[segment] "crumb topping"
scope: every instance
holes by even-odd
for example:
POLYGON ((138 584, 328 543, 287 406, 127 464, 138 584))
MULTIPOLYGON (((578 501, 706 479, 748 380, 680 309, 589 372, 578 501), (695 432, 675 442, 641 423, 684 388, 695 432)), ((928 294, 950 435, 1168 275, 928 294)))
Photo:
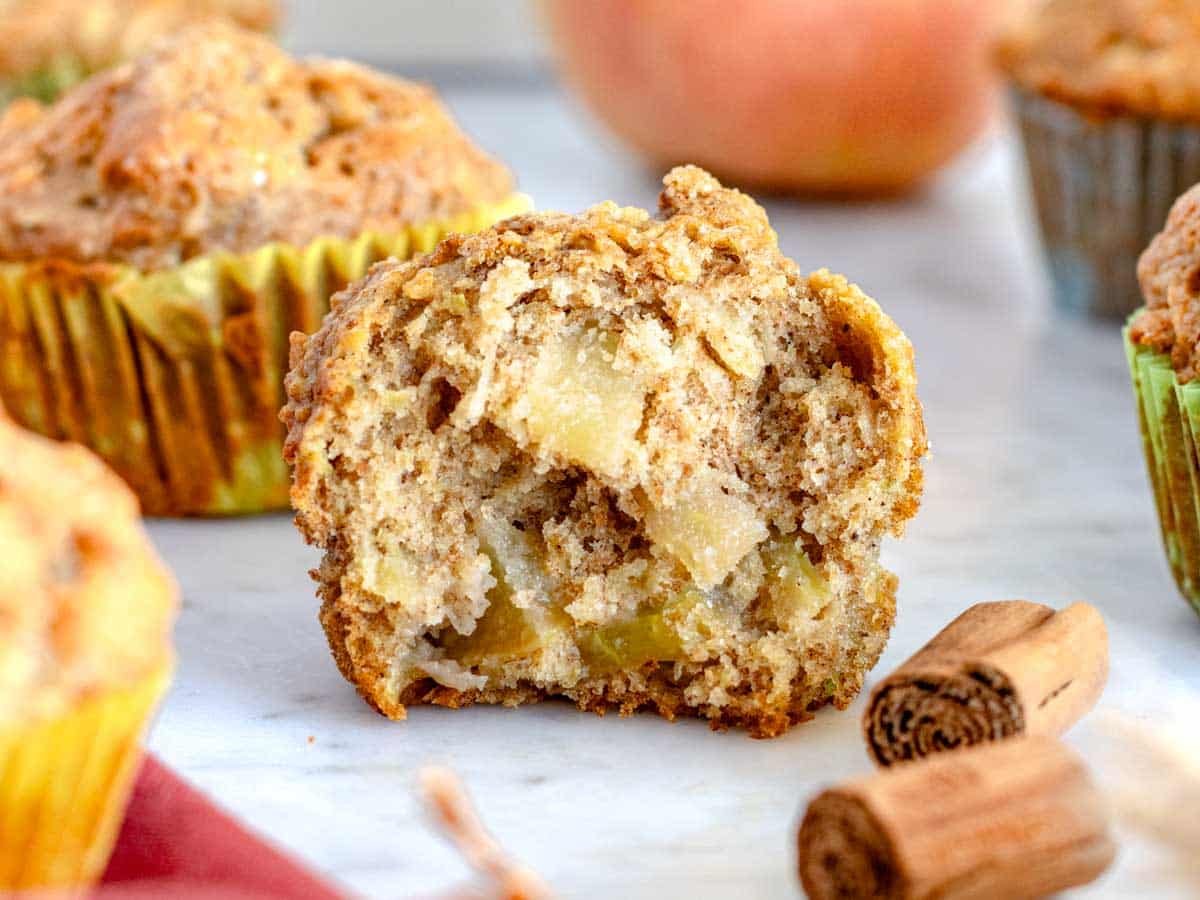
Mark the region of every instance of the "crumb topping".
POLYGON ((248 251, 273 241, 302 245, 322 235, 352 237, 364 231, 394 232, 407 225, 446 219, 509 196, 513 187, 509 172, 478 149, 460 131, 429 88, 394 79, 348 62, 321 60, 295 61, 264 38, 224 25, 207 23, 160 42, 140 59, 92 78, 43 111, 28 102, 14 104, 0 124, 0 259, 25 260, 56 257, 77 262, 123 262, 145 270, 167 268, 212 250, 248 251))
POLYGON ((1094 115, 1136 115, 1193 121, 1200 120, 1200 68, 1195 61, 1200 50, 1200 7, 1192 0, 1027 0, 1002 34, 997 53, 1000 65, 1023 87, 1083 108, 1094 115))
POLYGON ((1200 185, 1180 196, 1173 207, 1163 230, 1151 243, 1139 261, 1138 274, 1147 308, 1133 319, 1129 336, 1134 342, 1170 356, 1180 382, 1191 382, 1200 372, 1200 185))
POLYGON ((377 265, 365 281, 336 297, 324 326, 309 339, 295 334, 285 419, 298 526, 327 553, 318 575, 325 625, 342 668, 379 709, 402 716, 404 702, 462 702, 463 697, 514 702, 532 692, 567 694, 586 706, 598 697, 646 697, 771 734, 808 715, 809 704, 848 701, 881 648, 891 621, 894 580, 877 566, 879 542, 916 512, 926 446, 909 343, 876 304, 840 277, 822 271, 806 278, 780 251, 762 208, 701 170, 683 166, 666 177, 659 216, 605 202, 578 216, 544 212, 511 219, 475 236, 448 238, 429 257, 377 265))
POLYGON ((136 502, 128 488, 83 447, 56 443, 25 432, 0 417, 0 573, 0 726, 56 715, 90 692, 131 684, 170 658, 169 632, 176 608, 176 592, 172 579, 155 555, 141 527, 136 502))

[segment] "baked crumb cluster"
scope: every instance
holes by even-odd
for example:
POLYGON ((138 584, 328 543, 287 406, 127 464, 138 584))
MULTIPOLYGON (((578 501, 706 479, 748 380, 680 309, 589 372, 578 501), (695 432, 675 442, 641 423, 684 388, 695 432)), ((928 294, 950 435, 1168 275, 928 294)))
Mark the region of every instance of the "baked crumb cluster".
POLYGON ((998 45, 999 63, 1024 87, 1084 108, 1098 115, 1138 115, 1194 121, 1200 120, 1200 68, 1194 63, 1200 50, 1200 5, 1193 0, 1027 0, 1012 7, 1017 10, 998 45))
POLYGON ((880 541, 916 512, 926 446, 909 342, 875 304, 841 277, 822 272, 806 277, 781 254, 762 208, 695 167, 668 174, 659 217, 606 202, 579 216, 547 213, 515 217, 475 237, 451 237, 424 259, 378 264, 364 282, 334 298, 332 314, 311 338, 294 335, 285 419, 298 525, 309 541, 326 549, 318 571, 321 617, 340 668, 375 707, 398 719, 412 703, 520 702, 558 694, 593 709, 653 707, 667 716, 685 712, 775 735, 826 702, 847 705, 881 651, 893 618, 895 579, 877 564, 880 541))
POLYGON ((60 258, 73 262, 123 262, 145 270, 164 269, 211 250, 250 251, 274 241, 301 246, 321 236, 353 237, 367 231, 395 232, 410 224, 450 218, 506 198, 514 189, 510 174, 463 135, 430 89, 339 61, 293 59, 265 38, 221 24, 205 24, 158 43, 135 61, 95 77, 46 109, 29 100, 11 104, 0 124, 0 260, 60 258))
POLYGON ((130 685, 167 661, 170 629, 175 613, 175 587, 141 528, 136 501, 127 487, 92 454, 80 446, 59 444, 21 430, 0 415, 0 615, 0 727, 57 715, 85 696, 102 689, 130 685))
POLYGON ((1151 243, 1139 261, 1138 272, 1146 307, 1131 323, 1130 338, 1136 343, 1170 355, 1180 382, 1193 381, 1200 372, 1200 185, 1181 196, 1174 205, 1163 230, 1151 243))

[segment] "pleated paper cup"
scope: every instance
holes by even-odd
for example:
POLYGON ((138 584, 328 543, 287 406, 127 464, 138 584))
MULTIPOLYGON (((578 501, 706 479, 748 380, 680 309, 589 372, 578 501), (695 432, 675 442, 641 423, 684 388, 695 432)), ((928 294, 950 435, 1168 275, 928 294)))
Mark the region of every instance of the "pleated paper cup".
POLYGON ((1022 138, 1045 253, 1057 305, 1068 312, 1124 318, 1142 303, 1136 272, 1139 255, 1161 229, 1176 198, 1200 180, 1200 126, 1129 116, 1094 116, 1063 103, 1019 89, 1013 89, 1013 105, 1022 138))
POLYGON ((117 837, 142 753, 141 740, 150 719, 170 680, 170 669, 167 665, 132 687, 109 690, 89 698, 63 716, 0 732, 0 894, 16 891, 49 892, 54 896, 81 894, 102 876, 117 837))
POLYGON ((1180 592, 1200 615, 1200 461, 1196 455, 1200 442, 1200 382, 1179 383, 1168 355, 1133 343, 1128 325, 1123 334, 1137 406, 1144 452, 1159 519, 1163 544, 1172 573, 1180 592))
POLYGON ((283 431, 277 413, 283 404, 289 333, 316 331, 334 293, 363 276, 373 263, 387 257, 408 258, 430 250, 447 234, 477 231, 530 206, 526 197, 520 195, 445 222, 415 226, 395 234, 366 233, 354 239, 322 238, 302 248, 276 243, 246 254, 214 253, 162 272, 144 273, 122 265, 79 265, 55 260, 0 264, 0 400, 18 422, 39 433, 84 444, 101 456, 133 487, 148 515, 227 515, 287 508, 288 474, 282 455, 283 431))

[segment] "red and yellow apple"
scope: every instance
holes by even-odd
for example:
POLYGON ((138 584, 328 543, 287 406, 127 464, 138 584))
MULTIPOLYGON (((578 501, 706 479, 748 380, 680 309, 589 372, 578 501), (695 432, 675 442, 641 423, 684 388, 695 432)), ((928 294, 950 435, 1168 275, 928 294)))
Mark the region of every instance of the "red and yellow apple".
POLYGON ((694 161, 737 185, 797 193, 888 193, 911 187, 950 160, 980 133, 993 109, 995 82, 988 59, 988 42, 1006 0, 545 0, 543 6, 559 64, 566 79, 614 131, 659 166, 694 161))

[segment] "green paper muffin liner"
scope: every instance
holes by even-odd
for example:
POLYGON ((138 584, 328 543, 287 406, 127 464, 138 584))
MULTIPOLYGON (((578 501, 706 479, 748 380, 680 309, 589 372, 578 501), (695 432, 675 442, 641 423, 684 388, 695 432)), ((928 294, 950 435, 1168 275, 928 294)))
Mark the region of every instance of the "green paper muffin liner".
POLYGON ((1200 382, 1178 383, 1169 355, 1133 343, 1128 324, 1123 334, 1138 411, 1144 451, 1160 524, 1163 544, 1171 570, 1180 591, 1200 615, 1200 457, 1196 454, 1200 441, 1200 382))
POLYGON ((481 208, 448 221, 415 226, 395 234, 366 233, 354 239, 321 238, 302 248, 275 243, 246 254, 213 253, 164 271, 145 273, 121 265, 82 265, 55 260, 0 264, 0 400, 16 421, 46 436, 83 443, 103 457, 134 489, 149 515, 222 515, 285 508, 288 504, 288 473, 281 455, 283 430, 277 416, 283 401, 290 332, 311 333, 320 325, 332 295, 363 276, 372 264, 388 257, 405 259, 431 250, 446 234, 477 231, 529 207, 527 197, 518 194, 501 203, 481 208))
POLYGON ((1141 304, 1136 272, 1139 255, 1160 230, 1176 198, 1200 180, 1200 126, 1126 116, 1092 116, 1069 105, 1015 88, 1012 100, 1025 151, 1045 255, 1058 307, 1068 311, 1110 317, 1125 317, 1141 304))
POLYGON ((40 68, 21 74, 16 74, 0 79, 0 106, 22 97, 28 97, 47 104, 52 103, 63 93, 87 78, 92 73, 81 58, 73 56, 61 56, 40 68))

